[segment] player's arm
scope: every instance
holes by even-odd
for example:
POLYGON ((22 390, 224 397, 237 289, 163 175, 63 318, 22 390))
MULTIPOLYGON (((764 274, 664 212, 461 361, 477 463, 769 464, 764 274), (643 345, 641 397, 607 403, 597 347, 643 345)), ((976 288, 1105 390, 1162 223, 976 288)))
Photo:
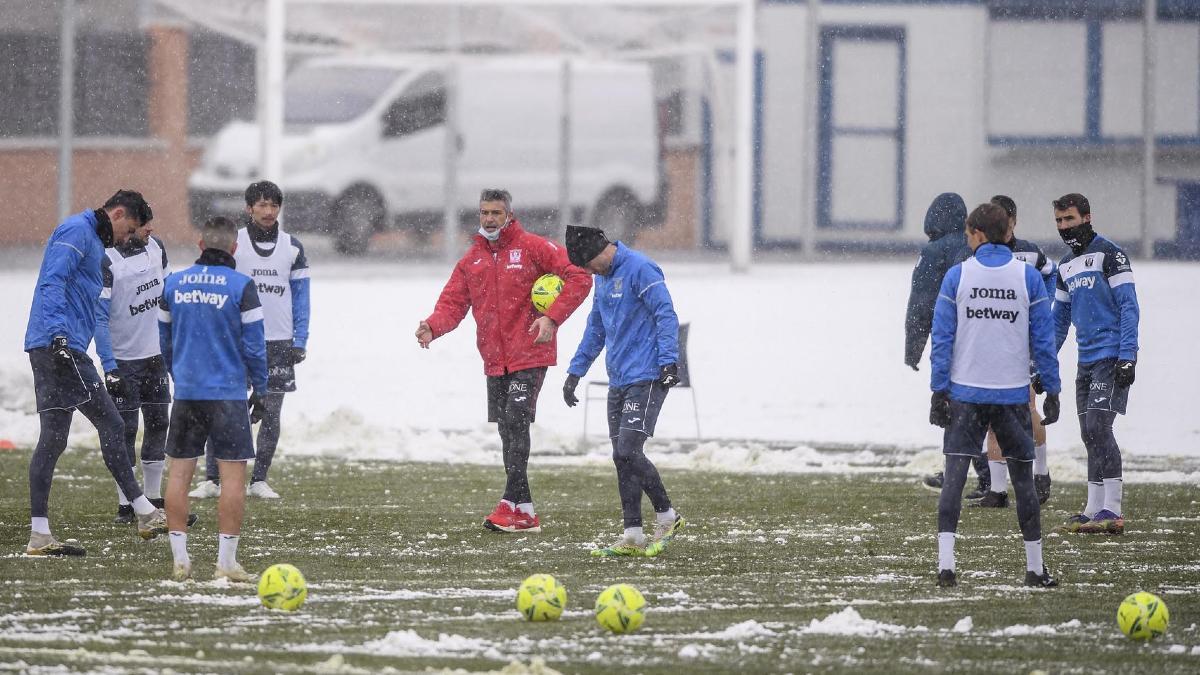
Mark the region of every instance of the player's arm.
POLYGON ((260 397, 267 393, 268 375, 263 314, 262 306, 253 281, 248 280, 241 296, 239 306, 241 325, 241 352, 253 389, 260 397))
POLYGON ((1055 274, 1056 286, 1052 311, 1055 333, 1055 346, 1056 352, 1060 350, 1067 337, 1071 323, 1071 298, 1061 274, 1055 274))
POLYGON ((158 320, 160 351, 167 371, 173 376, 172 368, 173 360, 173 331, 171 310, 168 302, 166 289, 164 283, 164 291, 158 306, 158 320))
POLYGON ((47 249, 39 282, 41 305, 34 310, 41 312, 50 337, 67 336, 66 316, 67 312, 66 285, 82 261, 87 242, 83 241, 83 235, 90 235, 85 228, 72 228, 53 241, 47 249))
POLYGON ((676 365, 679 359, 678 344, 679 321, 673 306, 673 302, 665 282, 665 277, 658 265, 650 264, 641 268, 637 274, 634 288, 637 292, 640 301, 649 309, 654 320, 654 332, 658 355, 658 367, 676 365))
POLYGON ((95 309, 96 327, 94 336, 97 354, 100 358, 104 372, 107 373, 117 369, 117 365, 113 354, 110 327, 109 327, 113 281, 113 277, 111 269, 111 261, 107 255, 102 258, 101 269, 103 286, 95 309))
POLYGON ((931 390, 935 392, 947 392, 950 387, 950 371, 953 354, 954 339, 957 329, 957 312, 956 299, 962 269, 960 265, 956 265, 947 272, 941 284, 934 307, 931 328, 931 390))
POLYGON ((465 317, 471 305, 468 283, 463 261, 460 260, 455 266, 439 297, 432 314, 424 322, 432 332, 431 340, 439 337, 455 329, 465 317))
POLYGON ((310 311, 310 270, 302 244, 293 237, 292 242, 295 250, 289 281, 292 297, 293 331, 293 346, 300 349, 305 349, 309 335, 310 311))
POLYGON ((905 364, 916 369, 920 361, 929 334, 941 277, 936 255, 928 250, 923 250, 911 277, 911 286, 905 321, 905 364))
POLYGON ((572 359, 568 368, 568 373, 573 376, 580 377, 585 376, 592 364, 604 348, 606 333, 600 313, 598 299, 593 298, 593 304, 588 316, 583 336, 572 359))
POLYGON ((166 247, 162 240, 157 237, 151 236, 151 239, 159 246, 161 253, 161 264, 164 278, 170 274, 170 270, 166 247))
POLYGON ((1055 330, 1049 297, 1036 295, 1045 289, 1044 279, 1034 270, 1028 268, 1026 278, 1027 291, 1031 300, 1029 308, 1030 331, 1029 336, 1029 347, 1042 387, 1047 394, 1058 394, 1061 390, 1061 384, 1055 339, 1055 330))
POLYGON ((1119 312, 1120 344, 1118 358, 1121 360, 1136 361, 1138 350, 1138 336, 1140 316, 1140 309, 1136 294, 1134 279, 1129 260, 1123 252, 1119 251, 1113 255, 1105 255, 1103 270, 1119 312))
POLYGON ((592 288, 592 275, 585 270, 570 264, 565 249, 549 240, 543 240, 542 244, 537 250, 537 263, 540 269, 556 275, 562 279, 563 285, 562 291, 544 314, 560 326, 587 298, 592 288))
POLYGON ((1039 247, 1036 263, 1036 267, 1042 278, 1042 290, 1051 301, 1051 306, 1055 296, 1057 273, 1057 265, 1044 254, 1039 247))

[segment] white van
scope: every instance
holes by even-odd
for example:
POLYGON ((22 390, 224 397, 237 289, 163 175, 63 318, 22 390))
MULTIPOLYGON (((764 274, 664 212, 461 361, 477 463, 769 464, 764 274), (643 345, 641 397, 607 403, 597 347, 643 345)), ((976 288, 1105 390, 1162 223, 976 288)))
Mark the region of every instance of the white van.
MULTIPOLYGON (((392 224, 428 230, 439 225, 443 212, 446 63, 391 57, 332 57, 307 60, 290 73, 285 85, 283 175, 269 178, 280 184, 286 196, 282 219, 288 230, 330 232, 340 252, 365 252, 372 233, 392 224)), ((460 61, 458 199, 465 221, 473 221, 481 188, 502 187, 512 192, 517 216, 542 232, 557 222, 562 60, 549 58, 492 58, 460 61)), ((636 63, 572 60, 570 200, 573 220, 602 226, 613 238, 629 237, 636 227, 658 217, 663 185, 657 119, 649 65, 636 63)), ((192 218, 196 223, 213 214, 242 212, 244 187, 260 178, 258 126, 235 120, 214 135, 189 183, 192 218)))

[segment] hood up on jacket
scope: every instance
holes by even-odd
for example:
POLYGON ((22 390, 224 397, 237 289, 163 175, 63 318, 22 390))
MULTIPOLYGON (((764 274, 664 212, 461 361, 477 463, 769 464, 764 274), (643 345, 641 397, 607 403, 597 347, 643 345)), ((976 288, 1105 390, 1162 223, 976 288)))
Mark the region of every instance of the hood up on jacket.
POLYGON ((965 230, 965 220, 968 214, 967 208, 962 197, 958 193, 947 192, 937 196, 930 205, 925 216, 924 225, 924 231, 930 241, 935 241, 947 235, 965 230))

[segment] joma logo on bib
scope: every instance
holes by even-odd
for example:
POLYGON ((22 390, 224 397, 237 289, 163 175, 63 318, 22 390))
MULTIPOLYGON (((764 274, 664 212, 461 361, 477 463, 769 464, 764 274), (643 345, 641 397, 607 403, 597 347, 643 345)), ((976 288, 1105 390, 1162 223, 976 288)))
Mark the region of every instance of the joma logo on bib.
POLYGON ((969 299, 975 299, 979 298, 988 299, 1011 300, 1016 300, 1017 296, 1016 291, 1012 289, 996 288, 986 288, 972 287, 969 299))
POLYGON ((135 295, 140 295, 142 292, 158 286, 161 284, 160 279, 154 278, 149 281, 138 286, 135 291, 135 295))

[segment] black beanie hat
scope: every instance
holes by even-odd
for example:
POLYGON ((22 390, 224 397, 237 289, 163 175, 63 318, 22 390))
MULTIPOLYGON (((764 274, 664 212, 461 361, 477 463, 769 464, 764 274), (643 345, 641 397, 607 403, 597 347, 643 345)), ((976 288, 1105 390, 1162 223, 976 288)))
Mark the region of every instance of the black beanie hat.
POLYGON ((580 267, 584 266, 603 251, 610 243, 602 229, 582 226, 567 226, 565 238, 569 261, 574 265, 580 267))

